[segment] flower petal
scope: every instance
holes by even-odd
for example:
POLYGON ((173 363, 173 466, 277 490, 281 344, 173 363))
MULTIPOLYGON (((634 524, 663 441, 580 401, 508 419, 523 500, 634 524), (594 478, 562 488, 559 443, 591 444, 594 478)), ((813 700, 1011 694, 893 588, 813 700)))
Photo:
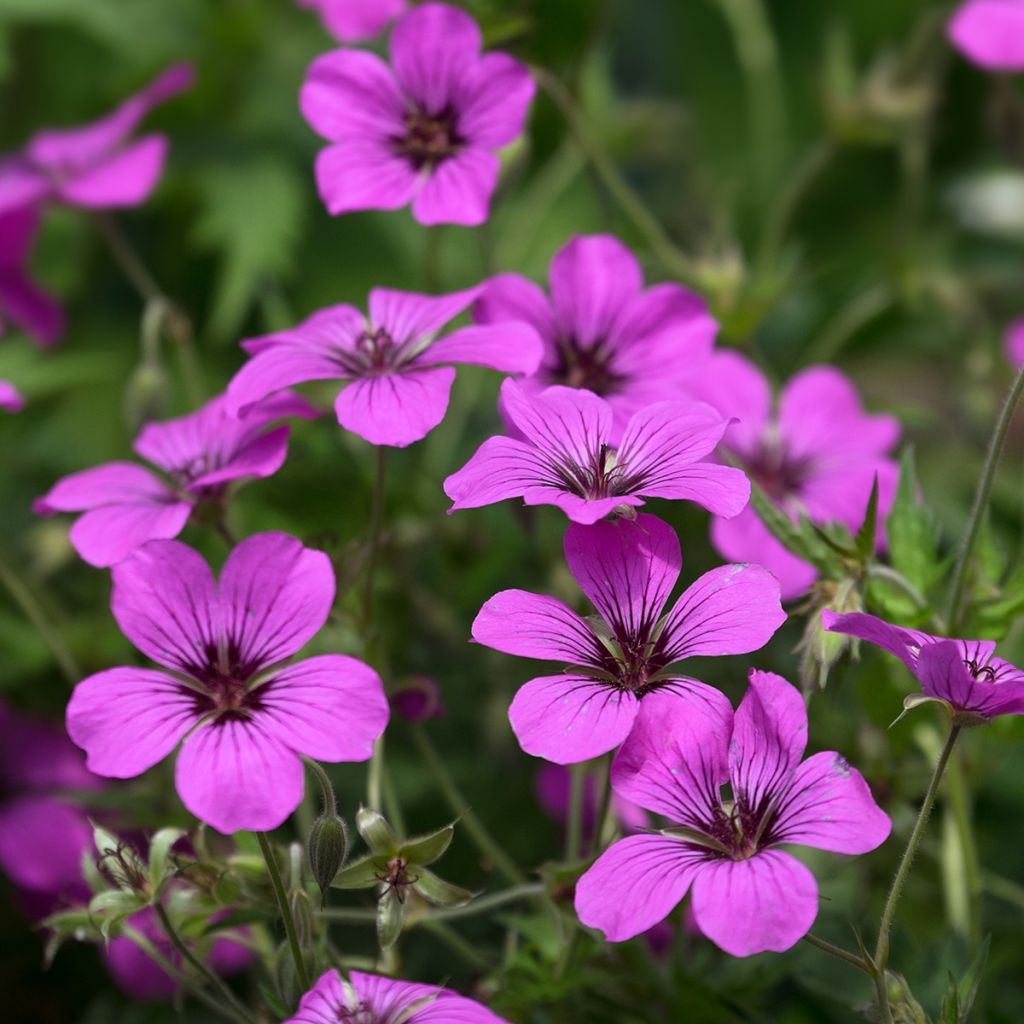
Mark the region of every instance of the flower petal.
POLYGON ((620 744, 630 732, 639 708, 639 702, 633 694, 586 676, 559 675, 535 678, 519 689, 509 709, 509 720, 523 751, 558 764, 570 764, 588 760, 607 752, 620 744))
POLYGON ((149 135, 135 142, 105 159, 84 173, 71 178, 65 183, 58 186, 56 192, 59 199, 68 204, 91 209, 104 209, 136 206, 145 201, 157 185, 164 166, 168 143, 163 135, 149 135))
POLYGON ((330 762, 368 760, 372 754, 374 742, 383 731, 388 721, 389 709, 380 678, 372 668, 357 659, 341 655, 322 655, 285 667, 254 693, 258 699, 261 728, 290 748, 309 757, 330 762))
POLYGON ((550 303, 542 288, 521 275, 510 273, 502 273, 488 280, 473 308, 473 315, 476 322, 486 324, 502 323, 508 321, 521 321, 532 326, 546 343, 553 343, 556 331, 550 303))
POLYGON ((412 345, 435 336, 452 320, 468 309, 479 294, 479 287, 438 295, 429 295, 383 288, 374 288, 369 294, 369 318, 373 327, 385 330, 396 345, 412 345))
POLYGON ((412 214, 420 224, 431 225, 451 223, 466 226, 478 226, 488 219, 490 199, 496 187, 500 168, 500 161, 497 156, 482 149, 468 148, 440 162, 427 176, 412 203, 412 214))
POLYGON ((225 634, 232 662, 242 667, 244 679, 258 668, 276 663, 296 653, 322 628, 330 612, 335 597, 335 579, 330 560, 323 552, 306 548, 295 538, 281 532, 268 532, 251 536, 233 548, 222 570, 220 581, 220 596, 225 634))
POLYGON ((419 182, 418 174, 407 160, 395 154, 389 143, 375 140, 359 140, 330 145, 318 154, 314 167, 318 193, 329 213, 334 215, 363 210, 395 210, 406 206, 416 193, 419 182))
POLYGON ((90 848, 91 830, 83 811, 61 800, 42 795, 20 795, 3 801, 0 805, 0 868, 17 887, 68 898, 82 884, 82 853, 90 848))
POLYGON ((159 502, 174 498, 174 493, 162 480, 149 470, 130 462, 111 462, 72 474, 61 479, 43 496, 33 503, 33 509, 37 514, 46 515, 62 512, 81 511, 113 504, 159 502))
POLYGON ((68 733, 75 744, 86 751, 88 770, 105 777, 128 778, 138 776, 168 756, 200 718, 194 695, 176 679, 162 672, 141 668, 119 667, 95 674, 77 683, 68 705, 66 719, 68 733))
POLYGON ((603 649, 583 618, 557 598, 516 590, 505 590, 488 599, 475 618, 471 634, 476 642, 504 653, 542 660, 556 660, 578 665, 598 664, 603 649))
POLYGON ((246 477, 265 478, 271 476, 281 468, 287 456, 290 428, 285 425, 264 434, 260 434, 232 454, 226 465, 196 478, 189 485, 190 493, 201 493, 203 489, 218 486, 246 477))
POLYGON ((355 380, 341 391, 335 403, 337 419, 342 426, 373 444, 404 447, 422 439, 444 419, 455 374, 452 367, 437 367, 421 370, 410 370, 378 377, 355 380))
POLYGON ((460 329, 432 343, 416 360, 417 365, 435 365, 445 363, 455 363, 486 366, 503 372, 531 374, 536 371, 543 353, 543 344, 535 329, 524 323, 510 322, 498 325, 476 325, 460 329))
POLYGON ((45 199, 51 191, 50 183, 44 175, 40 173, 21 157, 17 156, 12 158, 0 157, 0 216, 13 215, 45 199))
POLYGON ((1024 70, 1024 11, 1020 4, 998 0, 969 0, 958 6, 948 24, 947 33, 952 44, 971 62, 989 71, 1014 73, 1024 70))
POLYGON ((105 568, 121 563, 147 542, 174 538, 180 533, 192 512, 192 504, 177 501, 172 503, 142 503, 109 505, 85 512, 71 527, 69 539, 80 556, 90 565, 105 568))
MULTIPOLYGON (((1001 681, 999 672, 994 679, 988 679, 983 675, 976 678, 969 669, 965 661, 964 641, 938 640, 922 647, 917 659, 916 673, 921 683, 922 690, 926 695, 947 701, 955 710, 971 712, 986 718, 1009 713, 1024 713, 1024 682, 1004 671, 1001 675, 1010 677, 1009 681, 1001 681)), ((993 660, 1001 666, 1008 665, 1000 659, 993 660)), ((984 663, 973 659, 980 669, 984 663)))
POLYGON ((14 413, 20 412, 25 407, 25 399, 13 384, 5 380, 0 380, 0 408, 7 412, 14 413))
POLYGON ((348 43, 361 42, 376 37, 389 22, 406 10, 406 0, 299 0, 299 6, 318 10, 328 32, 340 41, 348 43))
MULTIPOLYGON (((919 651, 929 644, 940 642, 940 638, 914 630, 890 624, 875 616, 864 613, 853 613, 837 614, 827 609, 822 612, 821 622, 825 630, 856 637, 866 641, 898 657, 915 675, 919 651)), ((985 663, 995 649, 995 643, 990 641, 963 641, 976 645, 979 664, 985 663)))
POLYGON ((226 835, 240 830, 269 831, 281 825, 301 801, 303 792, 303 767, 299 756, 267 731, 260 716, 248 720, 224 717, 193 732, 181 747, 176 766, 176 788, 185 807, 200 820, 226 835))
POLYGON ((726 952, 734 956, 743 957, 766 951, 782 952, 789 949, 810 930, 818 913, 818 890, 814 877, 806 867, 787 853, 769 849, 743 861, 721 860, 710 862, 700 871, 693 885, 692 904, 696 924, 704 935, 726 952))
POLYGON ((654 516, 639 514, 634 522, 624 519, 602 522, 589 526, 571 525, 564 536, 564 551, 569 570, 585 594, 620 639, 641 639, 649 637, 678 578, 682 560, 678 537, 669 526, 654 516))
POLYGON ((706 855, 676 839, 659 835, 640 835, 628 837, 612 844, 578 880, 575 892, 575 909, 581 922, 603 932, 609 941, 623 941, 638 935, 664 919, 683 898, 704 867, 706 855))
POLYGON ((496 52, 484 55, 469 66, 459 80, 457 88, 458 132, 473 145, 497 149, 509 144, 523 133, 528 110, 537 88, 528 67, 505 53, 496 52))
POLYGON ((757 451, 771 415, 772 407, 772 393, 768 380, 753 362, 738 353, 729 351, 716 351, 703 363, 694 379, 688 382, 688 388, 694 396, 711 405, 726 419, 731 421, 725 436, 724 447, 741 455, 752 455, 757 451))
POLYGON ((520 441, 502 436, 495 436, 486 440, 462 468, 446 478, 443 485, 445 493, 453 502, 450 512, 460 509, 480 507, 522 495, 549 474, 549 467, 534 449, 520 441))

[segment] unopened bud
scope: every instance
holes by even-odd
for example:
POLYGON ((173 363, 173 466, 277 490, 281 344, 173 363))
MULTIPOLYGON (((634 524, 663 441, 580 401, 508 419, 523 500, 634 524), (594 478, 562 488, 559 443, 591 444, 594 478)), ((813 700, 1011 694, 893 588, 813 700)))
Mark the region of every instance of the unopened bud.
POLYGON ((438 684, 435 679, 424 675, 412 675, 403 680, 389 698, 392 710, 406 721, 419 722, 442 717, 447 713, 441 701, 438 684))
POLYGON ((309 896, 304 889, 292 889, 288 896, 289 906, 296 929, 300 947, 306 949, 312 945, 314 933, 313 909, 309 896))
POLYGON ((326 893, 345 860, 347 853, 348 841, 347 830, 343 820, 336 815, 322 815, 314 821, 307 842, 307 849, 311 871, 321 893, 322 901, 326 898, 326 893))

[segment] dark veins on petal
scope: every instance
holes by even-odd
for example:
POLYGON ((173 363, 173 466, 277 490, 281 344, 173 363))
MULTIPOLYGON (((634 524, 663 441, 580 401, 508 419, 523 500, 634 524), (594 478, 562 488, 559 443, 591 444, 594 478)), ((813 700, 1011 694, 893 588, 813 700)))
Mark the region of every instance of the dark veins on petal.
POLYGON ((589 390, 601 396, 607 396, 619 392, 627 377, 615 371, 612 351, 607 343, 602 341, 590 346, 582 346, 572 337, 562 337, 556 341, 557 351, 555 364, 544 371, 547 383, 589 390))

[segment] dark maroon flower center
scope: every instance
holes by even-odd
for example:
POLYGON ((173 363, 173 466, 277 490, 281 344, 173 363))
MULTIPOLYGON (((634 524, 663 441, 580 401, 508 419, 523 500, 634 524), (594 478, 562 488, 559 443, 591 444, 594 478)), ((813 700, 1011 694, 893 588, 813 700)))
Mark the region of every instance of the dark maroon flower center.
POLYGON ((770 795, 763 798, 758 806, 752 806, 744 794, 740 794, 728 809, 720 804, 715 807, 712 820, 701 823, 695 831, 702 832, 714 845, 709 849, 696 842, 686 844, 699 849, 715 859, 745 860, 754 856, 758 851, 776 844, 780 840, 772 831, 779 817, 776 802, 770 795))
POLYGON ((336 1018, 339 1024, 379 1024, 379 1019, 374 1011, 362 1001, 356 1007, 348 1007, 342 1006, 337 1008, 336 1018))
POLYGON ((744 468, 753 481, 770 497, 780 504, 785 504, 787 500, 799 496, 801 490, 811 474, 811 466, 808 460, 794 458, 789 455, 781 441, 763 440, 752 455, 744 459, 744 468))
POLYGON ((983 681, 994 684, 997 680, 997 675, 995 669, 991 666, 987 664, 979 664, 977 659, 972 658, 968 659, 964 659, 964 664, 975 680, 979 681, 983 681))
POLYGON ((333 354, 333 358, 346 374, 353 377, 367 377, 384 376, 395 371, 416 352, 407 344, 397 344, 387 330, 379 328, 365 330, 359 335, 351 349, 338 349, 333 354))
POLYGON ((192 669, 190 673, 197 686, 186 690, 194 703, 196 713, 202 716, 213 715, 218 721, 237 720, 246 720, 263 708, 258 692, 252 689, 250 683, 258 666, 249 667, 239 664, 231 666, 230 659, 212 661, 204 667, 192 669))
POLYGON ((592 453, 588 463, 579 463, 568 458, 555 467, 560 482, 565 489, 578 496, 590 500, 615 497, 634 493, 642 481, 634 474, 629 474, 625 466, 617 461, 615 451, 608 444, 601 444, 597 451, 592 453))
POLYGON ((432 169, 445 160, 459 152, 464 142, 458 132, 455 112, 450 107, 446 107, 436 115, 417 109, 412 109, 405 115, 405 135, 395 140, 397 152, 408 159, 415 170, 432 169))
POLYGON ((626 378, 614 370, 612 354, 605 343, 582 347, 573 339, 558 339, 556 363, 546 371, 547 383, 589 390, 601 396, 613 394, 620 390, 626 378))
POLYGON ((408 870, 409 864, 403 857, 393 857, 387 864, 385 870, 377 873, 375 877, 385 887, 380 895, 382 899, 393 891, 400 903, 404 903, 407 888, 419 880, 419 876, 410 874, 408 870))

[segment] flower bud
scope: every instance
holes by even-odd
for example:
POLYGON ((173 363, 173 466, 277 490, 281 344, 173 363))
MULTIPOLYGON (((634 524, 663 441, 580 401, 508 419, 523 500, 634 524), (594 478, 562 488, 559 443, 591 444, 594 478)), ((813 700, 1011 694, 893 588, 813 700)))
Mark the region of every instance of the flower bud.
POLYGON ((392 711, 408 722, 420 722, 445 716, 447 712, 441 701, 438 684, 433 678, 423 675, 412 675, 402 681, 389 698, 392 711))
POLYGON ((312 945, 314 933, 313 907, 308 894, 305 889, 291 889, 288 895, 289 908, 295 925, 300 947, 307 949, 312 945))
POLYGON ((311 871, 321 893, 322 901, 326 898, 327 891, 345 860, 347 854, 348 840, 346 827, 342 819, 336 815, 325 815, 317 818, 314 822, 307 841, 307 849, 311 871))

